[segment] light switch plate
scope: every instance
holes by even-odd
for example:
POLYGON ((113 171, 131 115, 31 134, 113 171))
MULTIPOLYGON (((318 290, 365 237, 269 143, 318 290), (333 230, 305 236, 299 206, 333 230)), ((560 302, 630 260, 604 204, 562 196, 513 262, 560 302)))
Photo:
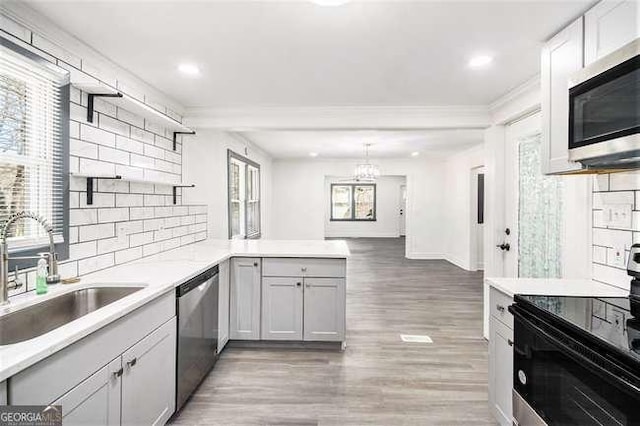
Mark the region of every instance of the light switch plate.
POLYGON ((632 225, 632 204, 611 204, 603 206, 604 214, 604 221, 605 225, 612 228, 625 229, 631 229, 632 225))

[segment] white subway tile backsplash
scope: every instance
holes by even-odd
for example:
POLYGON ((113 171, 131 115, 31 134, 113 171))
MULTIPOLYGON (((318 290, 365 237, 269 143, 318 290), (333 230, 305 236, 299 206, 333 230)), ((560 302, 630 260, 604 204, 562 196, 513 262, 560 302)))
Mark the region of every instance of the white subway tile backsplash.
POLYGON ((105 208, 97 210, 98 216, 98 222, 102 223, 109 222, 114 222, 129 221, 129 208, 105 208))
POLYGON ((143 206, 143 201, 144 199, 142 194, 116 194, 116 207, 134 207, 143 206))
MULTIPOLYGON (((130 126, 126 123, 117 120, 107 115, 99 114, 98 120, 100 129, 106 130, 115 134, 119 134, 125 136, 130 137, 130 126)), ((115 142, 115 135, 114 136, 114 144, 115 142)))
MULTIPOLYGON (((116 135, 113 133, 92 126, 87 124, 80 124, 80 136, 82 140, 95 143, 106 146, 115 147, 116 141, 116 135)), ((86 112, 85 115, 86 118, 86 112)))
POLYGON ((98 152, 99 159, 102 161, 106 161, 120 164, 129 165, 129 158, 130 154, 128 152, 119 150, 104 146, 100 146, 98 152))
POLYGON ((624 192, 598 192, 593 194, 593 209, 602 209, 604 205, 619 204, 634 204, 634 191, 626 191, 624 192))
POLYGON ((616 173, 610 174, 610 191, 635 190, 640 190, 640 172, 625 172, 623 173, 616 173))
POLYGON ((140 258, 143 256, 143 247, 135 247, 125 250, 119 251, 115 253, 115 260, 116 264, 126 263, 140 258))
POLYGON ((75 139, 70 139, 70 153, 75 156, 93 159, 98 159, 98 145, 91 143, 85 142, 81 140, 75 139))
POLYGON ((127 249, 129 246, 129 240, 127 235, 99 240, 97 242, 97 250, 98 254, 102 254, 115 251, 127 249))
POLYGON ((78 274, 83 275, 113 266, 114 266, 115 260, 114 253, 109 253, 107 254, 101 255, 78 261, 78 274))
POLYGON ((97 223, 97 209, 70 209, 69 216, 69 225, 72 226, 91 224, 97 223))
POLYGON ((93 160, 84 158, 79 158, 79 173, 89 176, 111 176, 115 175, 115 164, 97 160, 93 160))
POLYGON ((640 217, 640 211, 632 211, 631 228, 627 229, 627 225, 611 225, 604 219, 611 213, 603 207, 610 205, 630 205, 635 210, 640 210, 636 202, 638 198, 636 190, 640 190, 640 172, 627 172, 598 175, 593 179, 593 230, 592 279, 625 289, 629 289, 629 278, 626 272, 626 262, 631 244, 640 240, 640 217), (614 229, 623 227, 624 229, 614 229))
POLYGON ((116 148, 133 153, 142 154, 143 152, 143 143, 134 140, 130 138, 119 135, 116 135, 116 148))
POLYGON ((79 239, 82 243, 84 241, 95 240, 112 237, 115 235, 115 228, 113 223, 106 223, 108 224, 87 225, 79 227, 79 239))
MULTIPOLYGON (((171 185, 182 182, 182 136, 178 137, 177 150, 173 151, 172 133, 162 127, 146 122, 143 118, 115 106, 106 99, 95 98, 93 120, 87 121, 88 95, 75 87, 71 87, 69 132, 70 138, 70 153, 69 160, 71 173, 93 176, 100 175, 110 176, 121 175, 124 179, 97 179, 94 183, 93 204, 87 205, 86 178, 71 175, 69 182, 69 244, 70 259, 60 261, 60 272, 63 278, 86 274, 206 238, 206 206, 182 206, 181 189, 174 206, 171 185), (131 180, 165 181, 165 185, 130 181, 131 180)), ((0 15, 0 28, 21 39, 5 36, 70 71, 72 79, 106 83, 162 111, 167 111, 166 105, 154 101, 144 93, 146 89, 118 78, 119 71, 95 57, 87 58, 81 57, 35 33, 0 15)), ((35 279, 34 270, 22 272, 29 290, 33 290, 35 279)), ((171 111, 172 117, 182 120, 179 115, 171 111)))

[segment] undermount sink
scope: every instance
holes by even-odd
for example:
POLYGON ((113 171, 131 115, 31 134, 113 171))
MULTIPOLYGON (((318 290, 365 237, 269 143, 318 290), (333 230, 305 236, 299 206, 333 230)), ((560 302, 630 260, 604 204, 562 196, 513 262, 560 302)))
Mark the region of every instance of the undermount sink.
POLYGON ((50 299, 0 317, 0 346, 17 343, 37 337, 123 298, 143 288, 144 287, 90 287, 57 296, 50 299))

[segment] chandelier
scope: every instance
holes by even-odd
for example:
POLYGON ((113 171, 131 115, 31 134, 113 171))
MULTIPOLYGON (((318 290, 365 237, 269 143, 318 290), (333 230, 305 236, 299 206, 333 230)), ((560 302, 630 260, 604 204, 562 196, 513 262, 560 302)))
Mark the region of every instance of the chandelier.
POLYGON ((365 154, 365 162, 357 165, 355 171, 355 181, 375 181, 376 178, 380 176, 380 171, 378 166, 370 163, 369 158, 369 148, 371 144, 364 144, 365 154))

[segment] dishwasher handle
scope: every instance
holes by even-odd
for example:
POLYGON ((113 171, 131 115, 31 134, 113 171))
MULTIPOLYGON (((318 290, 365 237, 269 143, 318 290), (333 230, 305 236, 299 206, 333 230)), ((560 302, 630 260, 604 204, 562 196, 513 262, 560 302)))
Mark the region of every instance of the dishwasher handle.
POLYGON ((219 267, 217 265, 204 272, 182 284, 176 289, 176 296, 181 297, 204 283, 217 276, 219 272, 219 267))

